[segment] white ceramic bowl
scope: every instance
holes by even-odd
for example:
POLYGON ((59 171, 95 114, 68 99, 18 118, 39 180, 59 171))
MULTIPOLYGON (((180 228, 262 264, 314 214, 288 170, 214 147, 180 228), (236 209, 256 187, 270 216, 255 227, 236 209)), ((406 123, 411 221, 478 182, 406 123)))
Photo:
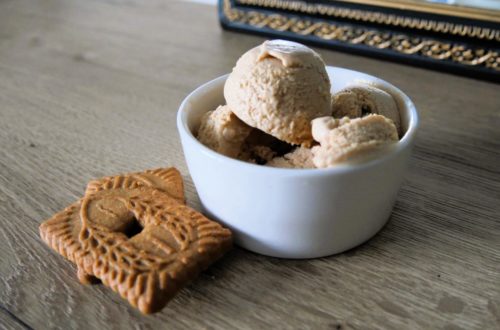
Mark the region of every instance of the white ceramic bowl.
POLYGON ((187 164, 206 214, 230 228, 234 232, 235 243, 249 250, 266 255, 287 258, 309 258, 325 256, 341 252, 356 246, 367 240, 377 233, 388 220, 406 169, 418 124, 418 116, 414 105, 404 93, 387 82, 365 74, 341 68, 326 67, 332 83, 332 92, 338 91, 351 82, 361 80, 373 83, 394 95, 399 104, 405 134, 392 150, 379 158, 357 165, 344 165, 327 169, 281 169, 252 164, 230 158, 215 152, 201 144, 192 133, 197 131, 202 114, 224 103, 223 88, 227 75, 215 79, 199 87, 185 98, 178 111, 177 124, 187 164))

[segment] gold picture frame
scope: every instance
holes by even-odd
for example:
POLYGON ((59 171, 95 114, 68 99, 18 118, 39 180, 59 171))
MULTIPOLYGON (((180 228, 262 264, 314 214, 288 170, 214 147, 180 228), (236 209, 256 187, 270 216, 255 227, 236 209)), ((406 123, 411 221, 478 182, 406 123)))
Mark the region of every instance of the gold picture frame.
MULTIPOLYGON (((228 29, 299 40, 303 42, 377 56, 436 69, 440 69, 491 80, 500 81, 500 24, 488 14, 478 10, 461 11, 461 17, 453 16, 452 12, 433 14, 426 12, 426 8, 420 8, 419 12, 403 10, 399 7, 397 12, 380 6, 389 1, 383 0, 351 0, 322 2, 291 0, 219 0, 219 10, 222 26, 228 29), (359 3, 368 4, 372 7, 358 7, 359 3)), ((392 1, 393 8, 398 3, 408 8, 413 0, 392 1)))
POLYGON ((484 8, 474 7, 470 7, 433 2, 431 3, 420 0, 396 0, 398 1, 390 0, 339 0, 348 3, 363 4, 377 6, 384 8, 391 8, 396 9, 416 11, 429 14, 438 14, 453 17, 459 17, 500 23, 500 13, 494 10, 489 10, 484 8))

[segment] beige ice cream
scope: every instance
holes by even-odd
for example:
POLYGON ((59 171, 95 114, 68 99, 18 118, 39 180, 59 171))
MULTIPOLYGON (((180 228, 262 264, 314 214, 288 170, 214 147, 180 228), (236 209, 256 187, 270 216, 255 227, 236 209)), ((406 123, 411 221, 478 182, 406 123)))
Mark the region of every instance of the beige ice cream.
POLYGON ((267 164, 270 160, 279 155, 283 155, 291 150, 293 146, 257 129, 253 129, 244 143, 240 155, 237 157, 241 160, 258 164, 267 164))
POLYGON ((227 104, 205 114, 198 132, 198 140, 215 151, 230 157, 257 164, 283 168, 324 168, 347 163, 356 163, 373 158, 390 149, 398 139, 398 130, 401 134, 401 122, 397 103, 390 94, 368 83, 357 82, 330 96, 330 82, 323 62, 317 53, 303 45, 281 40, 273 40, 251 49, 240 58, 225 84, 224 93, 227 104), (320 144, 311 149, 307 148, 314 144, 316 140, 320 144))
POLYGON ((265 164, 275 157, 277 153, 273 149, 268 146, 262 145, 250 145, 246 144, 244 148, 242 154, 240 154, 239 159, 248 162, 255 163, 261 165, 265 164))
POLYGON ((271 160, 266 164, 267 166, 283 168, 316 168, 312 160, 312 154, 311 149, 304 147, 297 147, 294 151, 288 153, 281 157, 276 157, 271 160))
POLYGON ((312 123, 312 134, 315 140, 319 141, 321 146, 316 146, 312 148, 313 162, 316 167, 323 168, 334 166, 341 163, 354 163, 369 159, 379 154, 398 141, 398 133, 395 125, 391 120, 381 115, 371 114, 361 118, 351 119, 347 117, 340 119, 336 119, 332 117, 326 117, 315 119, 312 123))
POLYGON ((257 128, 279 139, 292 144, 301 144, 308 145, 312 143, 311 128, 311 119, 331 114, 330 82, 326 72, 325 65, 320 56, 309 48, 297 43, 280 40, 267 41, 244 54, 237 62, 226 82, 224 88, 224 95, 228 105, 240 119, 250 126, 257 128))
POLYGON ((219 106, 216 110, 207 112, 201 120, 201 124, 198 133, 198 140, 205 145, 215 151, 230 157, 238 157, 242 149, 243 144, 252 130, 252 127, 250 127, 243 122, 232 112, 228 106, 219 106))
POLYGON ((332 96, 332 111, 334 117, 339 118, 346 116, 353 118, 361 117, 367 114, 379 114, 391 119, 394 123, 399 133, 401 133, 400 115, 397 104, 392 96, 388 93, 374 86, 361 83, 356 83, 343 89, 332 96))

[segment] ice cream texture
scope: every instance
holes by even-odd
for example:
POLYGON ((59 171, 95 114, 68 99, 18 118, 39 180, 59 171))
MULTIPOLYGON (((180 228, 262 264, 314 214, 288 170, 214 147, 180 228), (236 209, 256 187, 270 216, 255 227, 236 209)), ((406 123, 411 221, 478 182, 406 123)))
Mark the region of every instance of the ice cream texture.
POLYGON ((249 135, 252 130, 252 128, 243 122, 231 111, 227 105, 219 106, 216 110, 207 112, 202 118, 200 127, 198 131, 198 140, 205 145, 213 150, 229 157, 238 157, 241 151, 242 146, 245 140, 249 135))
POLYGON ((297 147, 296 149, 280 157, 275 157, 269 161, 266 165, 271 167, 286 168, 316 168, 312 160, 312 153, 311 149, 304 147, 297 147))
POLYGON ((345 117, 338 119, 331 117, 316 118, 312 123, 312 132, 314 139, 320 142, 320 145, 312 148, 313 162, 317 168, 322 168, 331 167, 341 163, 353 163, 362 161, 375 156, 386 148, 398 141, 398 135, 396 127, 391 120, 381 115, 371 114, 364 117, 352 119, 345 117))
POLYGON ((224 96, 228 105, 240 119, 248 125, 259 129, 283 141, 298 145, 308 145, 312 144, 311 127, 311 120, 318 117, 329 115, 331 111, 330 83, 323 60, 316 52, 309 48, 297 43, 281 40, 267 41, 245 53, 237 62, 226 82, 224 88, 224 96))
POLYGON ((227 104, 207 113, 202 117, 198 135, 199 141, 215 151, 227 156, 255 164, 281 168, 299 168, 304 169, 333 167, 338 165, 359 163, 381 155, 395 145, 401 133, 401 121, 397 103, 389 93, 368 83, 355 82, 333 95, 330 94, 330 82, 322 59, 316 52, 300 44, 281 40, 273 40, 265 42, 242 55, 225 83, 224 94, 227 104))
POLYGON ((394 99, 390 94, 383 90, 365 83, 355 83, 332 95, 332 112, 334 117, 339 118, 346 116, 353 118, 361 117, 367 114, 377 114, 385 116, 393 121, 400 134, 401 132, 400 116, 398 107, 394 99))

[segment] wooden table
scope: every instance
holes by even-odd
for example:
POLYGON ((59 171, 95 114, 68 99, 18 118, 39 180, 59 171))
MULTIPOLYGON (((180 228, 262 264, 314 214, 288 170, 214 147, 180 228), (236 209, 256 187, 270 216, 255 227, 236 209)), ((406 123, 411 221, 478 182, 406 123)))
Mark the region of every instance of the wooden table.
POLYGON ((104 286, 83 286, 75 279, 75 267, 52 251, 39 239, 38 224, 81 196, 87 180, 104 175, 170 165, 181 169, 187 184, 188 203, 196 208, 200 207, 184 161, 175 124, 176 110, 183 97, 198 85, 229 71, 241 53, 261 42, 261 38, 225 32, 219 28, 214 7, 197 4, 156 0, 100 1, 51 0, 34 2, 26 0, 1 0, 0 11, 0 328, 79 328, 190 329, 211 328, 390 329, 500 329, 500 88, 496 84, 320 49, 327 64, 363 71, 390 81, 408 93, 421 111, 421 128, 412 163, 388 226, 366 244, 340 255, 313 260, 283 260, 257 255, 237 248, 203 274, 173 300, 161 313, 145 317, 104 286))

